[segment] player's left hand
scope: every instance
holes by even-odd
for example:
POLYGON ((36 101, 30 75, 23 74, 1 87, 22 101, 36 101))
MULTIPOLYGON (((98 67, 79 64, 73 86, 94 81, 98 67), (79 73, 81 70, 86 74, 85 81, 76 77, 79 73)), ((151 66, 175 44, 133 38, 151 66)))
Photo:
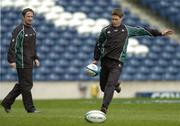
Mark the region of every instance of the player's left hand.
POLYGON ((175 32, 171 29, 166 29, 160 33, 164 36, 166 36, 171 35, 175 32))
POLYGON ((34 61, 36 66, 39 67, 40 65, 40 63, 38 59, 35 59, 34 61))

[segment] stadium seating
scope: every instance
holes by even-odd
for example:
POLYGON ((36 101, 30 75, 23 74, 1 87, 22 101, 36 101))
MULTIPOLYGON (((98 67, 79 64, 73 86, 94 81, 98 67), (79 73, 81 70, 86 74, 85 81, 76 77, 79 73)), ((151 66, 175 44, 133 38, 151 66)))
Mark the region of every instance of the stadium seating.
POLYGON ((178 0, 140 0, 140 3, 145 6, 148 6, 153 12, 157 13, 166 19, 167 19, 175 25, 179 27, 180 27, 180 1, 178 0))
MULTIPOLYGON (((0 60, 1 66, 0 71, 1 81, 17 80, 16 71, 11 69, 8 65, 7 60, 7 52, 11 36, 11 32, 16 25, 21 22, 21 17, 20 13, 22 8, 26 5, 31 5, 36 11, 36 15, 34 21, 34 26, 37 32, 37 52, 41 61, 41 67, 34 70, 33 76, 36 81, 56 81, 63 80, 67 81, 82 80, 98 80, 98 76, 94 78, 89 77, 84 74, 84 69, 91 61, 93 57, 93 52, 97 36, 101 28, 107 25, 111 17, 110 15, 112 8, 117 7, 118 4, 110 0, 69 0, 48 0, 45 2, 40 0, 36 3, 31 2, 31 0, 16 0, 21 2, 21 4, 13 4, 14 0, 4 0, 2 3, 2 9, 1 36, 1 44, 0 48, 1 54, 0 60)), ((126 81, 141 80, 139 81, 152 80, 180 80, 180 46, 177 42, 166 37, 159 37, 155 38, 149 37, 137 37, 130 45, 129 50, 129 54, 123 69, 121 79, 126 81)), ((126 13, 124 21, 127 25, 136 26, 149 27, 149 24, 141 20, 136 15, 132 15, 127 9, 123 11, 126 13)), ((153 4, 155 0, 151 0, 153 4)), ((143 0, 148 1, 150 0, 143 0)))

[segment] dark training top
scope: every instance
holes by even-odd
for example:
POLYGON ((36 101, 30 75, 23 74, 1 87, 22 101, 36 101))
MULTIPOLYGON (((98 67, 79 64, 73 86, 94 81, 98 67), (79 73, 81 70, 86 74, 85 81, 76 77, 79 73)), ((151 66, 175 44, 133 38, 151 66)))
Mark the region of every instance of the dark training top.
POLYGON ((121 62, 122 63, 123 63, 127 55, 127 52, 128 38, 134 36, 142 36, 146 35, 151 36, 162 36, 162 35, 158 30, 146 28, 138 27, 132 27, 122 24, 118 27, 114 27, 111 25, 109 25, 103 28, 97 40, 96 45, 94 51, 94 59, 97 60, 105 58, 116 60, 121 62))
POLYGON ((21 24, 20 24, 13 30, 12 35, 12 36, 8 52, 8 62, 11 63, 16 63, 16 68, 32 68, 33 66, 33 61, 38 58, 36 54, 36 48, 35 50, 36 42, 36 33, 33 27, 32 26, 28 26, 21 24))

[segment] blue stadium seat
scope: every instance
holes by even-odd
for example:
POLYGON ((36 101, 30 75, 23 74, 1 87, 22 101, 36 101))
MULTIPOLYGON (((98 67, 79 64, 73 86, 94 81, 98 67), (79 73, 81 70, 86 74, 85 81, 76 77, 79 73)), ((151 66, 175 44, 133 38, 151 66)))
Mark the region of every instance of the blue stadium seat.
POLYGON ((145 76, 143 73, 139 73, 134 75, 134 80, 144 81, 147 80, 146 74, 145 76))
MULTIPOLYGON (((150 52, 147 57, 151 59, 151 60, 155 60, 156 61, 159 57, 160 54, 152 52, 150 52)), ((166 58, 166 56, 169 56, 167 53, 164 53, 164 57, 166 58), (167 54, 168 55, 166 55, 166 54, 167 54)), ((167 57, 167 58, 168 58, 169 57, 167 57)))
POLYGON ((5 75, 6 74, 6 70, 3 66, 0 70, 0 76, 5 75))
POLYGON ((0 61, 1 65, 0 66, 3 66, 3 68, 8 68, 9 66, 9 65, 6 59, 4 59, 0 61))
POLYGON ((173 75, 169 73, 166 73, 162 76, 163 80, 172 80, 170 81, 175 80, 176 80, 176 77, 173 75))
POLYGON ((76 80, 78 78, 72 77, 74 76, 66 73, 63 75, 62 76, 63 80, 70 80, 68 81, 76 80))
POLYGON ((167 52, 162 52, 164 53, 161 53, 162 58, 166 60, 171 60, 173 56, 172 54, 167 52))
POLYGON ((62 66, 56 65, 52 70, 54 73, 58 75, 62 75, 66 72, 64 67, 62 66))
POLYGON ((56 45, 56 46, 51 47, 51 50, 54 50, 52 51, 59 55, 62 55, 63 52, 64 54, 65 48, 60 45, 56 45))
POLYGON ((79 0, 72 0, 71 3, 74 7, 79 8, 81 5, 81 1, 79 0))
POLYGON ((82 61, 85 61, 88 57, 88 55, 82 52, 79 52, 76 56, 76 58, 82 61))
POLYGON ((47 75, 51 72, 50 68, 42 65, 39 69, 38 67, 38 73, 42 75, 47 75))
POLYGON ((59 59, 60 57, 60 55, 54 52, 51 52, 47 55, 46 55, 50 60, 55 61, 59 59))
POLYGON ((83 73, 82 73, 77 76, 77 80, 83 81, 81 80, 86 80, 87 81, 92 79, 83 73))
POLYGON ((91 9, 86 7, 87 6, 82 6, 78 9, 80 9, 80 11, 85 13, 88 14, 91 12, 91 9))
POLYGON ((175 53, 175 57, 179 60, 180 60, 180 51, 178 51, 175 53))
MULTIPOLYGON (((162 76, 154 73, 151 73, 148 77, 149 80, 157 81, 162 80, 162 76)), ((163 77, 163 79, 164 79, 164 78, 163 77)))
POLYGON ((175 80, 179 81, 180 79, 180 74, 177 74, 175 78, 175 80))
MULTIPOLYGON (((93 8, 94 12, 92 13, 97 13, 98 15, 103 13, 104 11, 103 7, 102 7, 98 5, 97 5, 93 8)), ((102 1, 101 4, 102 6, 102 1)))
POLYGON ((174 59, 171 61, 172 63, 171 62, 172 66, 179 68, 180 68, 180 59, 178 60, 179 59, 174 59))
POLYGON ((51 32, 48 34, 48 38, 50 38, 52 42, 52 43, 57 40, 59 39, 59 34, 57 34, 57 33, 53 31, 54 32, 51 32))
POLYGON ((69 5, 68 1, 64 0, 57 0, 56 3, 58 5, 64 6, 65 7, 69 5))
POLYGON ((7 74, 3 76, 2 75, 2 80, 10 81, 11 80, 12 81, 16 81, 17 80, 16 76, 15 76, 12 74, 7 74))
POLYGON ((85 52, 83 53, 89 54, 93 52, 94 50, 95 49, 91 48, 87 45, 84 45, 86 46, 81 47, 82 52, 85 52))
POLYGON ((56 75, 58 74, 50 73, 47 77, 48 80, 53 81, 57 81, 61 79, 60 76, 56 75))
POLYGON ((55 45, 53 40, 51 39, 53 38, 47 38, 43 40, 43 44, 44 44, 49 47, 54 46, 55 45))
POLYGON ((157 74, 158 75, 162 75, 165 71, 165 69, 161 67, 157 66, 155 67, 154 67, 151 69, 153 73, 157 74))
POLYGON ((49 29, 47 25, 41 25, 39 26, 38 27, 38 31, 40 31, 46 35, 48 35, 50 29, 49 29))
POLYGON ((173 46, 168 45, 164 47, 164 51, 170 53, 170 54, 174 54, 175 52, 176 51, 174 46, 173 46))
POLYGON ((150 68, 154 66, 156 61, 154 60, 149 59, 145 59, 144 64, 146 66, 150 68))
POLYGON ((172 75, 174 75, 178 74, 178 73, 180 70, 179 68, 178 70, 178 68, 173 66, 169 66, 167 69, 167 72, 172 75))
POLYGON ((75 76, 79 73, 79 69, 75 67, 71 66, 67 68, 67 73, 68 73, 73 76, 75 76))
POLYGON ((129 63, 132 67, 136 67, 136 69, 139 65, 140 67, 140 62, 136 59, 132 59, 132 61, 131 59, 129 63))
MULTIPOLYGON (((134 79, 133 75, 128 75, 130 74, 123 73, 120 77, 120 79, 126 81, 130 81, 134 80, 134 79)), ((135 78, 135 80, 136 80, 136 79, 135 78)))
POLYGON ((67 6, 66 9, 68 12, 75 12, 76 11, 76 7, 71 6, 67 6))
POLYGON ((41 64, 43 65, 41 66, 46 66, 47 68, 50 67, 54 67, 55 63, 55 62, 50 59, 45 59, 41 64))
POLYGON ((93 19, 98 19, 99 17, 98 13, 89 13, 89 17, 93 19))
POLYGON ((77 53, 79 50, 76 46, 71 46, 71 44, 68 48, 67 46, 67 51, 73 54, 77 53))
POLYGON ((132 66, 131 65, 124 68, 123 70, 124 73, 127 73, 128 75, 133 75, 136 74, 136 71, 137 71, 136 68, 132 66), (130 66, 131 66, 131 67, 130 66))
POLYGON ((42 53, 46 53, 46 54, 50 52, 50 47, 49 49, 48 45, 44 44, 40 46, 39 45, 38 50, 42 53))
POLYGON ((80 60, 76 59, 75 59, 69 63, 71 64, 71 65, 77 68, 79 68, 83 67, 85 63, 80 60))
MULTIPOLYGON (((147 67, 143 66, 141 66, 138 70, 141 74, 146 75, 150 74, 151 69, 147 67)), ((146 77, 146 79, 147 79, 147 78, 146 77)))
POLYGON ((69 45, 69 41, 64 38, 59 38, 59 39, 56 44, 58 44, 60 46, 65 47, 69 45))
POLYGON ((161 53, 163 49, 162 47, 155 45, 151 47, 151 51, 158 54, 159 53, 161 53))
POLYGON ((87 0, 83 2, 84 6, 88 7, 89 8, 93 7, 95 5, 93 1, 91 1, 87 0))
POLYGON ((74 56, 74 54, 69 52, 64 52, 66 53, 63 53, 61 58, 63 58, 68 61, 69 61, 73 60, 74 56))
POLYGON ((33 79, 37 80, 38 81, 45 81, 46 79, 47 78, 43 75, 38 73, 34 74, 33 75, 33 79))
POLYGON ((82 45, 82 41, 77 38, 74 38, 72 41, 72 46, 80 47, 82 45))
POLYGON ((163 59, 159 59, 157 62, 157 65, 161 67, 165 67, 164 68, 169 66, 169 61, 163 59))
POLYGON ((65 68, 69 67, 69 61, 63 58, 61 60, 60 58, 57 62, 56 60, 56 65, 60 67, 65 68))

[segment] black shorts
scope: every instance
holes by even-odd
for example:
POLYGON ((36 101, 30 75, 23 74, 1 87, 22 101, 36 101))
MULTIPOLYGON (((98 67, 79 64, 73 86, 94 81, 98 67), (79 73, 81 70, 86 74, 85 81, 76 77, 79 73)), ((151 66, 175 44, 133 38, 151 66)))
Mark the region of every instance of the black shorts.
POLYGON ((112 59, 105 58, 101 60, 101 64, 100 77, 100 86, 102 91, 104 92, 106 85, 111 85, 115 86, 118 82, 122 69, 123 65, 122 63, 116 60, 112 59))

